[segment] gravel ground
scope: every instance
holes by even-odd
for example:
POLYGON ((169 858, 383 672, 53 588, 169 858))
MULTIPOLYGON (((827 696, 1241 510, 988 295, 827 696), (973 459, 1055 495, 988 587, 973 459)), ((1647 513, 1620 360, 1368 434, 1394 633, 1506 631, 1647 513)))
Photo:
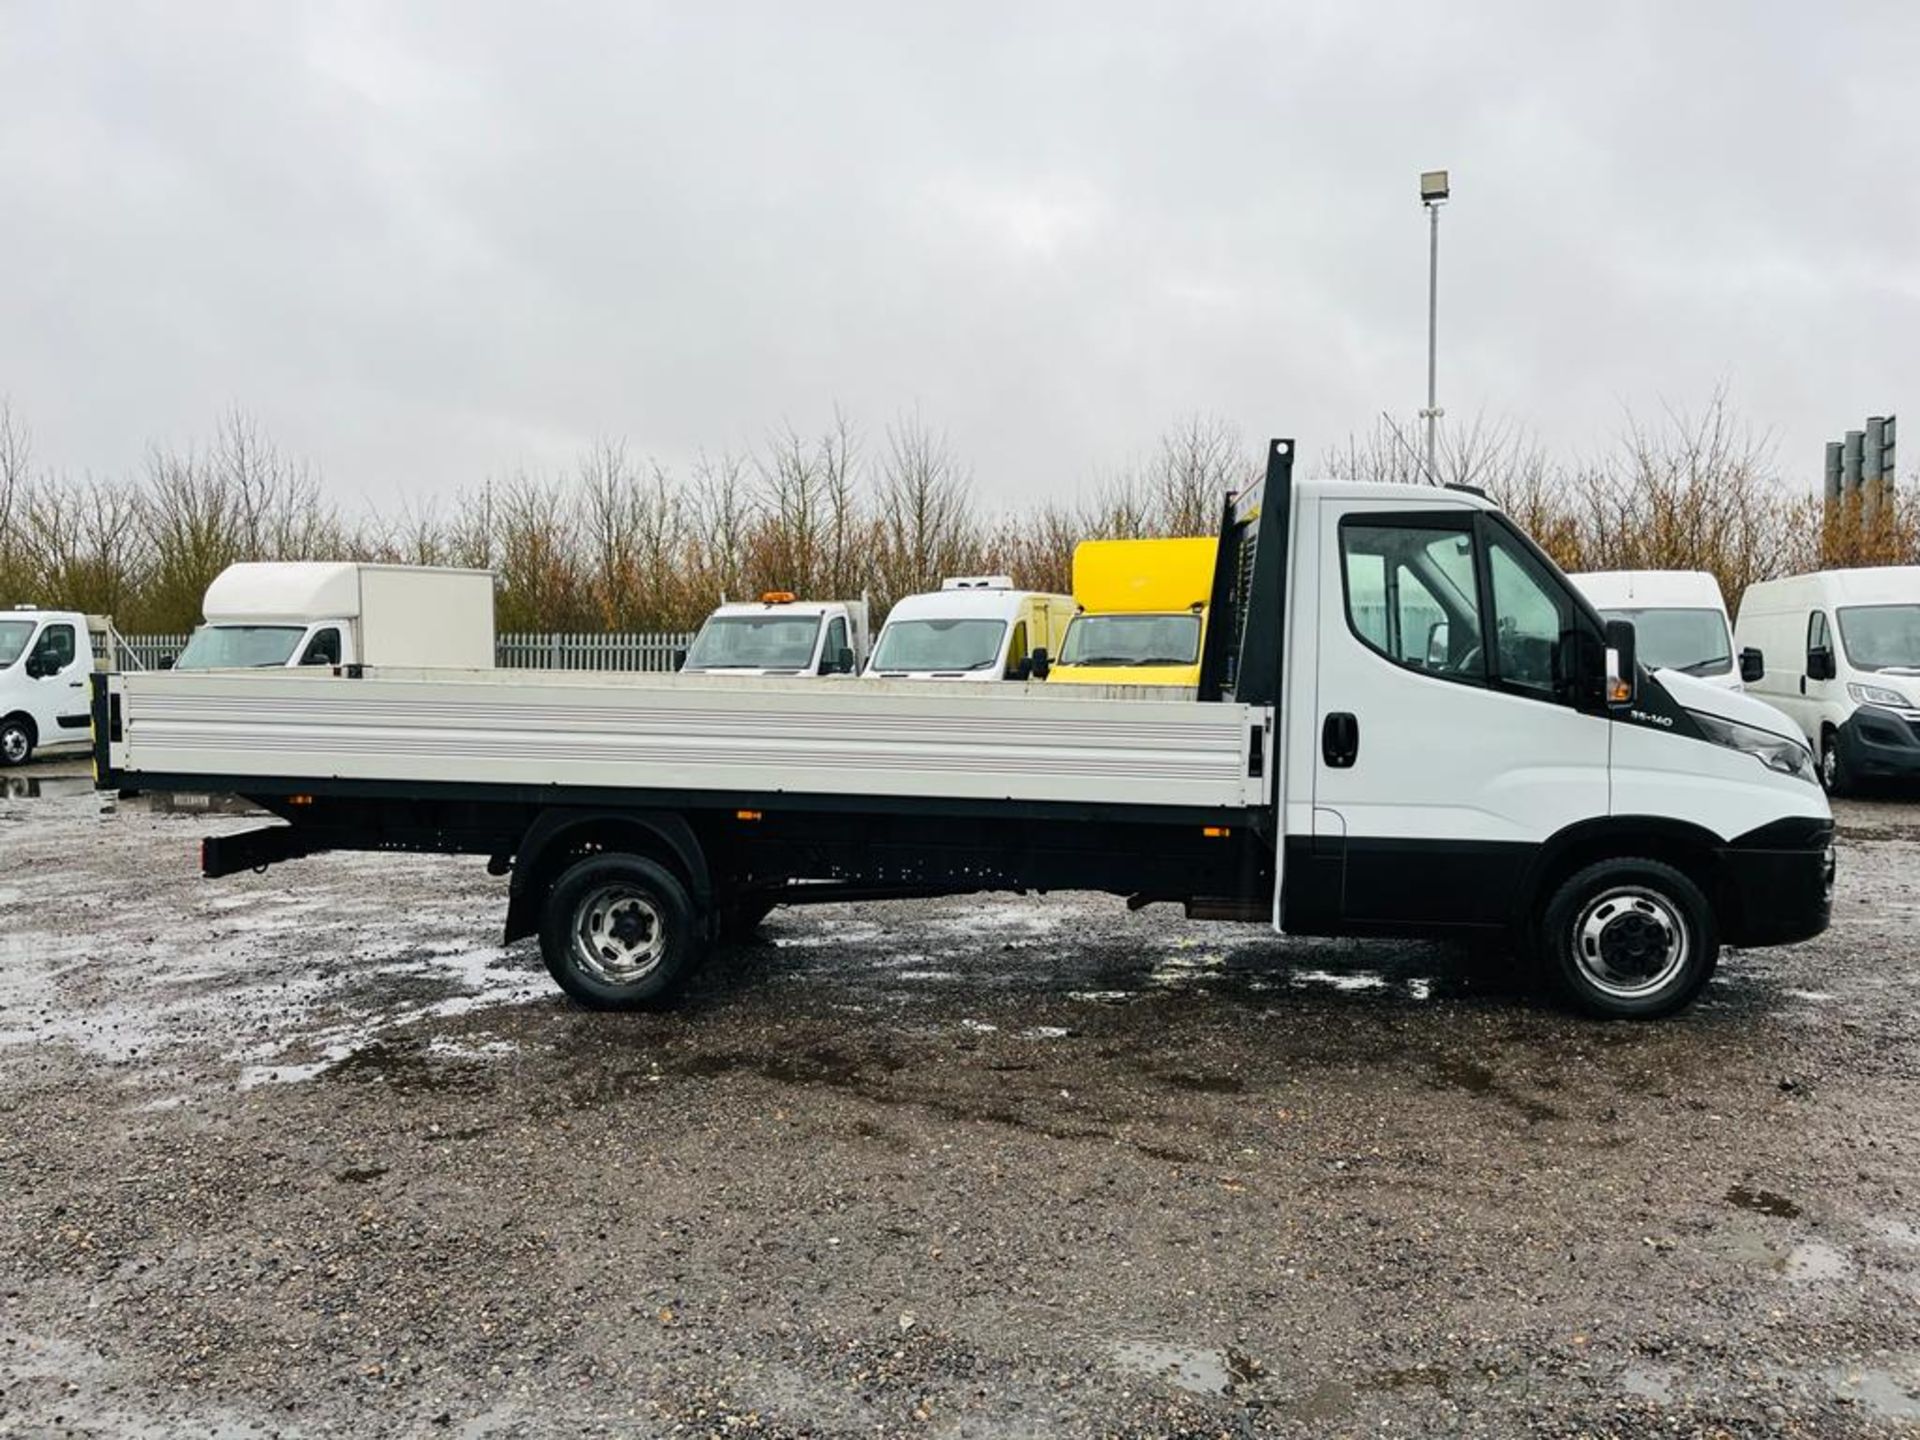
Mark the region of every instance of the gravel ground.
POLYGON ((196 877, 196 838, 249 822, 112 803, 44 766, 7 779, 0 808, 0 1432, 37 1434, 1510 1435, 1876 1435, 1920 1432, 1920 804, 1901 799, 1844 804, 1837 922, 1817 943, 1730 956, 1702 1004, 1668 1023, 1602 1026, 1560 1014, 1485 964, 1437 946, 1294 942, 1090 896, 970 899, 776 913, 760 942, 718 958, 673 1014, 595 1016, 563 1002, 529 946, 497 946, 505 889, 475 860, 336 855, 211 884, 196 877))

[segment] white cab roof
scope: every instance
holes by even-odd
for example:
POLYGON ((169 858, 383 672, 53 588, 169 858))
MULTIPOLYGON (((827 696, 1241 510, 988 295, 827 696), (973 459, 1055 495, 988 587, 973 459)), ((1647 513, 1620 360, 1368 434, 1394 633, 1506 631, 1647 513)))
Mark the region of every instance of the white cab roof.
POLYGON ((1693 570, 1619 570, 1571 574, 1569 578, 1597 609, 1708 609, 1724 611, 1724 601, 1716 578, 1709 572, 1693 570))
POLYGON ((1800 609, 1816 604, 1824 605, 1920 603, 1920 566, 1888 566, 1828 570, 1756 583, 1748 588, 1742 599, 1742 613, 1766 613, 1800 609))

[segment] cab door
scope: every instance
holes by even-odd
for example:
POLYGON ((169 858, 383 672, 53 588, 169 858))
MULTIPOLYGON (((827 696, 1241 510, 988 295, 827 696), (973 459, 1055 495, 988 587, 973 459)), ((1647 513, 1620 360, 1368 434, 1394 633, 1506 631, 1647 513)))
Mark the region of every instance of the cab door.
POLYGON ((1566 825, 1608 813, 1610 724, 1596 706, 1580 708, 1580 650, 1598 642, 1597 624, 1562 576, 1499 515, 1462 504, 1410 510, 1400 502, 1323 498, 1318 519, 1323 617, 1318 654, 1315 849, 1324 857, 1340 854, 1338 912, 1344 925, 1417 928, 1502 924, 1538 844, 1566 825))
POLYGON ((33 718, 41 747, 83 737, 88 714, 87 676, 90 665, 90 648, 81 642, 77 627, 71 621, 55 620, 42 625, 24 663, 29 711, 33 718))

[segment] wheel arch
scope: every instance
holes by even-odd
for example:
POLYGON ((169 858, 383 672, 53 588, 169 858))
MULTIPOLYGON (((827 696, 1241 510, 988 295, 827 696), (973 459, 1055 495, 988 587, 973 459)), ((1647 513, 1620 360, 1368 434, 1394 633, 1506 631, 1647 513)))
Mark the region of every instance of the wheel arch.
POLYGON ((631 853, 665 865, 685 886, 698 911, 705 912, 711 904, 713 889, 711 870, 697 836, 685 818, 674 812, 566 809, 541 811, 522 837, 514 856, 505 934, 507 943, 537 933, 543 900, 562 870, 575 859, 594 853, 631 853))
POLYGON ((1698 825, 1661 816, 1610 816, 1575 823, 1547 839, 1526 872, 1516 898, 1512 922, 1520 930, 1529 927, 1566 878, 1591 864, 1608 859, 1641 858, 1665 862, 1695 882, 1713 907, 1716 921, 1724 926, 1729 902, 1722 881, 1724 840, 1698 825))
POLYGON ((31 713, 24 710, 14 710, 0 715, 0 725, 14 721, 20 721, 25 727, 37 748, 40 740, 37 723, 31 713))

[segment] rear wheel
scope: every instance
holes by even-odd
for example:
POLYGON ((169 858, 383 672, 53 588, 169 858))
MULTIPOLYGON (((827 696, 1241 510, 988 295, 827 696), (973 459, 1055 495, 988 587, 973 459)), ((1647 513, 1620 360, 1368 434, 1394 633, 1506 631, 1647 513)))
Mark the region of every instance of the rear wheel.
POLYGON ((541 953, 553 978, 570 996, 590 1008, 615 1010, 647 1007, 663 1000, 692 972, 701 952, 703 935, 694 906, 679 878, 653 860, 626 854, 600 854, 577 862, 561 875, 547 896, 540 924, 541 953))
POLYGON ((21 765, 31 758, 34 748, 34 734, 31 724, 23 717, 15 715, 0 721, 0 765, 9 767, 21 765))
POLYGON ((1712 907, 1696 883, 1677 868, 1652 859, 1632 858, 1597 862, 1569 877, 1553 894, 1543 914, 1540 931, 1546 964, 1557 989, 1582 1011, 1605 1018, 1653 1018, 1670 1014, 1688 1004, 1712 977, 1720 953, 1712 907))

